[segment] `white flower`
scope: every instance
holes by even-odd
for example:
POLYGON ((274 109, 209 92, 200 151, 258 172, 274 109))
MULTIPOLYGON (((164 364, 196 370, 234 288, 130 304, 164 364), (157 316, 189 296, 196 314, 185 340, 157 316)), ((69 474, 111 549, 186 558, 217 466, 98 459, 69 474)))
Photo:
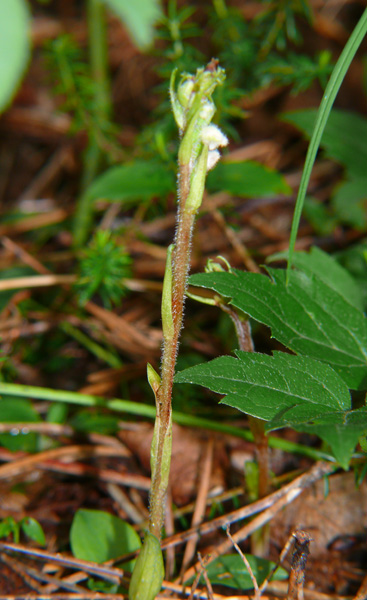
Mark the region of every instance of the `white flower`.
POLYGON ((208 171, 214 168, 218 162, 221 156, 219 151, 217 150, 209 150, 207 160, 207 171, 208 171))
POLYGON ((202 104, 199 114, 200 118, 207 122, 210 122, 215 112, 215 107, 213 103, 214 102, 206 101, 202 104))
POLYGON ((201 135, 201 139, 204 144, 209 148, 209 151, 217 150, 217 148, 227 146, 229 142, 227 137, 223 133, 216 125, 210 124, 202 129, 201 135))

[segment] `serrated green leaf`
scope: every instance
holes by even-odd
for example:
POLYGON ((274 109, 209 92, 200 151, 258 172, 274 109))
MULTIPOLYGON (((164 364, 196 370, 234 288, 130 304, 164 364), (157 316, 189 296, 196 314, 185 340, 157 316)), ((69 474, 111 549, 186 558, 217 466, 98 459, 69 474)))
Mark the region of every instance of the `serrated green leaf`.
MULTIPOLYGON (((321 147, 323 147, 327 156, 342 164, 347 168, 350 175, 360 176, 366 180, 367 148, 365 142, 367 134, 367 119, 354 113, 340 110, 332 110, 329 116, 321 141, 321 147)), ((308 138, 311 135, 316 118, 317 110, 313 109, 300 110, 302 111, 289 112, 282 115, 282 120, 291 123, 303 131, 308 138)))
POLYGON ((77 558, 99 563, 116 558, 126 553, 132 552, 140 548, 141 544, 139 535, 136 532, 128 523, 117 517, 104 511, 84 509, 80 509, 75 514, 72 525, 70 535, 70 542, 73 555, 77 558))
POLYGON ((9 2, 3 0, 0 4, 0 113, 6 108, 17 89, 23 74, 27 65, 30 49, 29 22, 29 13, 27 3, 23 0, 12 0, 9 2))
POLYGON ((41 526, 38 521, 31 517, 25 517, 21 522, 21 527, 23 531, 27 536, 27 537, 41 545, 44 546, 46 545, 45 535, 41 526))
POLYGON ((231 304, 256 320, 270 327, 272 331, 272 336, 296 353, 314 358, 330 365, 352 389, 367 389, 367 321, 363 313, 350 304, 339 293, 315 276, 310 277, 299 271, 291 271, 287 287, 285 269, 268 269, 272 279, 264 275, 239 271, 210 273, 194 275, 190 278, 190 284, 215 290, 220 295, 231 300, 231 304))
POLYGON ((240 162, 220 162, 215 169, 208 174, 206 187, 210 192, 223 191, 227 191, 238 196, 245 197, 265 197, 277 194, 287 194, 291 193, 291 189, 286 182, 284 178, 280 173, 261 164, 253 161, 244 161, 240 162))
POLYGON ((130 163, 127 163, 123 165, 112 167, 95 180, 85 193, 90 202, 99 199, 104 199, 117 202, 138 201, 148 200, 156 196, 164 196, 175 189, 175 184, 174 175, 161 163, 153 161, 146 161, 141 160, 130 163))
POLYGON ((161 4, 159 0, 103 0, 107 6, 113 10, 117 14, 128 29, 137 46, 143 49, 149 47, 152 43, 154 35, 154 26, 161 16, 161 4))
MULTIPOLYGON (((225 555, 219 557, 209 564, 206 570, 209 579, 212 584, 218 584, 233 588, 244 590, 253 588, 252 580, 246 567, 240 555, 235 554, 225 555)), ((258 585, 261 585, 270 573, 274 566, 272 562, 246 553, 246 557, 250 565, 258 585)), ((282 568, 278 568, 273 575, 272 580, 282 580, 287 579, 288 573, 282 568)), ((193 578, 186 583, 192 583, 193 578)))
MULTIPOLYGON (((351 304, 361 311, 363 311, 363 299, 358 285, 356 281, 346 269, 342 267, 338 261, 330 255, 320 249, 320 248, 313 246, 309 252, 295 252, 293 256, 293 265, 310 276, 315 275, 323 281, 329 287, 345 298, 351 304)), ((282 252, 271 256, 269 262, 281 259, 286 259, 288 256, 288 252, 282 252)))
POLYGON ((310 420, 298 406, 277 414, 272 421, 267 424, 267 431, 276 429, 280 427, 289 426, 299 431, 317 435, 322 439, 329 444, 335 457, 339 463, 344 469, 348 469, 350 459, 360 437, 367 434, 367 408, 363 407, 355 410, 337 411, 324 414, 311 419, 310 420))
POLYGON ((176 383, 192 383, 204 386, 215 392, 226 395, 222 402, 260 419, 268 421, 274 418, 277 414, 297 405, 302 405, 304 412, 310 419, 333 410, 350 410, 350 394, 342 379, 327 365, 307 357, 294 356, 278 352, 272 356, 256 353, 236 351, 237 358, 224 356, 203 364, 192 367, 178 373, 175 378, 176 383))

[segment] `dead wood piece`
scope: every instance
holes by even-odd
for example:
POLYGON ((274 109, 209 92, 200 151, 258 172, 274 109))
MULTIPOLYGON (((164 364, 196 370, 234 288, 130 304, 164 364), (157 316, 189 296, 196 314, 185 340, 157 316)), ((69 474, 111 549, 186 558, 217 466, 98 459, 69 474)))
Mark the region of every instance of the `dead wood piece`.
POLYGON ((289 580, 289 584, 287 600, 303 600, 304 596, 303 585, 304 585, 305 571, 307 560, 310 551, 309 548, 310 542, 313 538, 306 532, 301 530, 293 533, 293 535, 295 542, 295 549, 292 558, 291 570, 289 580))

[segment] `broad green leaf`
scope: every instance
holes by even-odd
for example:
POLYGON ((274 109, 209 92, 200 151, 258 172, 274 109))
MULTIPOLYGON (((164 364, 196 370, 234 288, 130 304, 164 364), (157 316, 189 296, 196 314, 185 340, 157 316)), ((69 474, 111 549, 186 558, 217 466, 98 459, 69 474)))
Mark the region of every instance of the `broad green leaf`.
POLYGON ((197 274, 190 277, 190 284, 212 289, 222 296, 230 299, 230 303, 254 319, 270 327, 273 337, 298 354, 309 356, 329 364, 344 380, 351 389, 367 389, 367 321, 364 315, 335 290, 315 276, 309 276, 299 271, 290 271, 289 282, 286 286, 286 271, 281 269, 268 269, 272 278, 264 275, 239 271, 197 274))
MULTIPOLYGON (((333 257, 315 246, 308 252, 295 252, 293 256, 293 265, 310 276, 315 275, 319 278, 332 289, 342 296, 351 304, 363 312, 363 301, 359 286, 355 280, 347 270, 341 266, 339 262, 333 257)), ((287 251, 271 256, 268 262, 280 259, 286 259, 288 255, 287 251)))
POLYGON ((337 216, 345 223, 349 224, 359 230, 365 230, 367 227, 367 173, 363 176, 355 177, 338 185, 334 191, 332 199, 332 205, 337 216))
POLYGON ((119 518, 107 512, 97 510, 81 509, 75 513, 70 534, 70 542, 73 555, 77 558, 99 563, 116 558, 125 554, 139 549, 141 545, 140 538, 131 525, 119 518))
POLYGON ((148 47, 152 44, 154 35, 154 26, 162 15, 160 0, 103 0, 107 6, 117 14, 128 29, 137 46, 143 49, 148 47))
POLYGON ((27 537, 41 545, 44 546, 46 545, 45 535, 41 526, 38 521, 31 517, 25 517, 21 522, 21 527, 23 531, 27 536, 27 537))
MULTIPOLYGON (((206 569, 207 574, 211 583, 223 585, 233 588, 244 590, 249 589, 253 589, 253 584, 247 568, 239 554, 222 555, 210 563, 206 569)), ((250 565, 258 585, 261 585, 268 576, 275 565, 269 561, 246 553, 246 557, 250 565)), ((287 579, 288 573, 282 568, 278 568, 273 575, 272 580, 282 580, 287 579)), ((191 580, 186 583, 191 583, 191 580)))
MULTIPOLYGON (((354 175, 366 179, 367 147, 364 140, 367 139, 367 119, 354 113, 340 110, 333 110, 330 114, 322 136, 321 145, 328 157, 333 159, 347 168, 349 176, 354 175)), ((300 129, 308 138, 311 135, 316 118, 317 110, 313 109, 307 109, 298 111, 286 113, 282 115, 282 120, 291 123, 300 129)))
POLYGON ((367 408, 363 407, 355 410, 339 411, 327 413, 308 420, 298 405, 277 415, 267 426, 267 430, 273 430, 280 427, 289 426, 299 431, 317 435, 322 439, 329 444, 335 457, 339 463, 344 469, 348 469, 350 459, 360 437, 367 434, 367 408))
POLYGON ((175 189, 175 182, 173 173, 161 163, 150 161, 139 160, 134 162, 112 167, 96 179, 85 193, 91 202, 98 199, 104 199, 119 202, 148 200, 156 196, 164 196, 175 189))
POLYGON ((363 300, 363 306, 366 313, 367 306, 367 240, 365 237, 365 240, 355 245, 349 247, 340 252, 335 255, 338 261, 353 277, 359 286, 360 294, 363 300))
POLYGON ((0 113, 7 107, 17 89, 28 62, 30 47, 29 22, 29 13, 27 4, 25 0, 13 0, 9 1, 3 0, 0 3, 0 113))
MULTIPOLYGON (((38 414, 33 408, 30 402, 21 398, 0 397, 0 420, 4 423, 26 423, 37 422, 41 420, 38 414)), ((37 434, 27 432, 26 428, 19 430, 16 428, 10 433, 0 434, 0 444, 4 446, 11 451, 16 451, 21 450, 31 452, 36 451, 37 439, 37 434)))
POLYGON ((236 351, 237 358, 229 356, 223 356, 206 363, 192 367, 178 373, 175 378, 175 383, 192 383, 204 386, 215 392, 226 395, 221 402, 257 418, 268 421, 272 420, 277 414, 300 404, 305 416, 310 419, 334 410, 350 410, 350 394, 342 379, 327 365, 306 357, 295 356, 277 352, 272 356, 256 353, 236 351))
POLYGON ((221 191, 227 191, 238 196, 247 197, 269 196, 279 194, 290 194, 291 190, 284 178, 280 173, 261 164, 253 161, 244 161, 242 162, 220 162, 213 171, 209 172, 207 179, 207 189, 212 192, 221 191))

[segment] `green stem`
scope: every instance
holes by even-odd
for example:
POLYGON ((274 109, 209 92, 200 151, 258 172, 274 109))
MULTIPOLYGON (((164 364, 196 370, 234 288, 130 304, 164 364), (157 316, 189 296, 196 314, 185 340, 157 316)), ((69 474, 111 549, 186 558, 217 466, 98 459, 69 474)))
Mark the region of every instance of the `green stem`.
MULTIPOLYGON (((154 406, 122 399, 107 399, 97 396, 62 390, 56 390, 49 388, 10 383, 0 382, 0 395, 28 398, 93 407, 102 407, 117 412, 153 419, 156 415, 156 410, 154 406)), ((201 428, 234 436, 249 441, 254 441, 252 433, 246 429, 200 417, 172 410, 172 421, 183 426, 201 428)), ((300 454, 313 460, 324 460, 335 461, 333 457, 327 453, 280 438, 269 436, 269 447, 277 448, 285 452, 300 454)))
MULTIPOLYGON (((83 169, 81 181, 81 191, 84 192, 91 184, 100 170, 103 159, 103 153, 98 142, 98 132, 93 131, 93 122, 102 123, 110 118, 112 110, 110 86, 108 72, 107 31, 105 9, 104 3, 100 0, 87 0, 87 18, 89 41, 89 50, 91 77, 94 83, 94 101, 93 110, 95 118, 91 120, 91 125, 88 130, 88 145, 83 157, 83 169)), ((79 247, 84 243, 89 231, 92 221, 92 208, 89 196, 82 193, 78 200, 74 219, 74 244, 79 247)))
POLYGON ((113 368, 120 368, 123 364, 119 357, 111 352, 107 350, 97 343, 68 321, 65 321, 60 323, 59 327, 68 335, 72 337, 88 350, 90 352, 113 368))

